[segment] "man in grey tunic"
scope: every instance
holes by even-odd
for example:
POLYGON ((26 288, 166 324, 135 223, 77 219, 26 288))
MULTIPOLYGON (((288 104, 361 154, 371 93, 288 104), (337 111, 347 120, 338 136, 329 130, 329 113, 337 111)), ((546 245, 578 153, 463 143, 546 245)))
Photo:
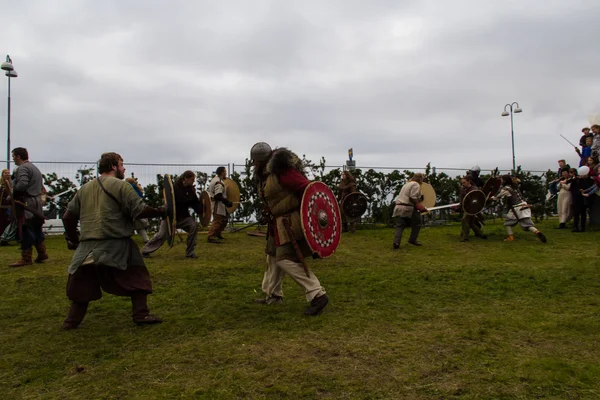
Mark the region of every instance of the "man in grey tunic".
POLYGON ((102 298, 102 291, 119 296, 131 297, 133 322, 137 324, 153 324, 163 322, 160 318, 149 314, 147 303, 147 295, 153 292, 149 273, 137 245, 132 239, 135 219, 165 216, 164 208, 155 209, 146 205, 129 183, 123 181, 125 170, 121 156, 115 153, 103 153, 99 162, 100 177, 83 185, 68 205, 63 220, 68 247, 76 250, 68 270, 67 295, 71 302, 69 313, 63 324, 63 329, 74 329, 78 327, 85 315, 90 301, 102 298), (77 232, 78 220, 81 228, 81 234, 77 232))
POLYGON ((16 216, 19 235, 21 242, 21 259, 8 265, 12 267, 18 267, 32 264, 33 246, 37 251, 37 256, 34 262, 41 263, 48 258, 42 226, 44 224, 42 199, 43 183, 43 178, 41 173, 37 167, 29 161, 28 152, 26 148, 18 147, 12 151, 12 158, 17 168, 12 186, 14 200, 19 202, 16 206, 16 216))

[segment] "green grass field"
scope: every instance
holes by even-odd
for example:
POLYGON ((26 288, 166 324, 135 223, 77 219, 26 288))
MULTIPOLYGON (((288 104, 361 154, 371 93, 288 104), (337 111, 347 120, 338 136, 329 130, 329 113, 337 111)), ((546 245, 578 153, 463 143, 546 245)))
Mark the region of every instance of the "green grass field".
MULTIPOLYGON (((600 269, 598 265, 598 232, 582 234, 554 230, 555 222, 539 224, 550 240, 544 246, 533 234, 515 230, 517 241, 505 244, 502 224, 487 224, 489 239, 459 243, 460 225, 423 229, 420 238, 423 248, 409 247, 404 242, 398 251, 391 251, 393 229, 359 230, 355 235, 344 234, 338 252, 327 260, 308 261, 328 292, 330 303, 321 317, 303 317, 304 295, 289 277, 284 283, 285 304, 267 307, 252 303, 259 296, 264 262, 263 239, 241 233, 227 234, 226 245, 209 245, 200 234, 197 260, 184 259, 184 244, 159 250, 146 264, 152 273, 155 293, 150 297, 151 311, 165 319, 162 325, 139 327, 131 323, 129 299, 107 295, 92 304, 86 318, 78 330, 66 331, 59 329, 69 306, 65 293, 66 269, 71 256, 61 236, 48 239, 50 260, 44 264, 21 268, 0 267, 0 391, 2 399, 142 399, 154 398, 257 399, 537 399, 600 399, 600 269)), ((17 246, 0 248, 0 261, 4 266, 18 257, 17 246)))

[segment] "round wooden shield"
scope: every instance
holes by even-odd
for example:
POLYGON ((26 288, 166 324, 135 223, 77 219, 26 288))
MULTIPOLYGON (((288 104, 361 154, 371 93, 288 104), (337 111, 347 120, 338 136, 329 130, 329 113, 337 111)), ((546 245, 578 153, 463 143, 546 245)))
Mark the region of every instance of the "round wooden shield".
POLYGON ((227 207, 227 212, 230 214, 234 212, 239 206, 240 202, 240 191, 239 187, 235 181, 231 179, 227 179, 224 181, 225 185, 226 198, 233 203, 231 207, 227 207))
POLYGON ((421 193, 423 197, 423 199, 422 204, 427 208, 431 208, 435 206, 436 200, 436 193, 433 187, 429 183, 423 182, 421 185, 421 193))
POLYGON ((470 215, 475 215, 479 213, 484 209, 486 202, 486 197, 483 191, 479 190, 473 190, 465 195, 462 203, 462 207, 464 212, 470 215))
POLYGON ((359 192, 355 192, 345 196, 341 203, 341 210, 347 218, 359 218, 366 212, 368 204, 367 199, 365 195, 359 192))
POLYGON ((306 188, 303 195, 300 212, 302 227, 305 238, 312 251, 321 258, 325 258, 333 254, 339 245, 341 234, 341 216, 338 204, 334 194, 328 186, 321 182, 312 182, 306 188))
POLYGON ((167 226, 167 242, 169 247, 173 247, 176 233, 176 208, 175 197, 172 179, 169 174, 165 174, 163 181, 163 197, 167 215, 165 219, 167 226))
POLYGON ((200 202, 202 206, 202 215, 198 217, 200 218, 200 223, 203 228, 209 225, 211 221, 212 213, 211 201, 209 193, 207 191, 203 191, 200 196, 200 202))
POLYGON ((493 176, 489 178, 481 189, 486 197, 490 197, 496 195, 500 189, 502 184, 502 179, 497 176, 493 176))

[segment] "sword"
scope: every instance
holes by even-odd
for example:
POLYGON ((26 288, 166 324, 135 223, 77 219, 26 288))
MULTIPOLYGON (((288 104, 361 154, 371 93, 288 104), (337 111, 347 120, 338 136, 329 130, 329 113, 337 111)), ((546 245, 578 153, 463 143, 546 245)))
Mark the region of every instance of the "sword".
POLYGON ((439 206, 428 208, 427 209, 428 212, 431 211, 448 208, 459 206, 462 204, 460 203, 454 203, 452 204, 451 204, 439 206))
POLYGON ((565 137, 561 134, 560 135, 561 137, 575 148, 577 149, 577 146, 576 146, 565 137))
POLYGON ((53 199, 60 197, 65 194, 74 190, 75 190, 79 189, 77 187, 73 187, 69 189, 60 193, 56 194, 52 196, 48 196, 48 198, 53 199))

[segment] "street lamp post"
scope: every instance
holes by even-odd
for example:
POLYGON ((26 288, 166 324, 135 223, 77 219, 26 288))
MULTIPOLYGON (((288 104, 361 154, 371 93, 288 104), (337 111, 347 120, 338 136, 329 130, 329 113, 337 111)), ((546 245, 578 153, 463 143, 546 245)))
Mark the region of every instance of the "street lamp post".
POLYGON ((10 91, 11 87, 11 78, 16 78, 18 75, 13 66, 11 58, 7 54, 6 60, 1 66, 2 70, 6 71, 5 75, 8 77, 8 88, 7 123, 7 169, 11 170, 10 169, 10 139, 11 117, 11 95, 10 91))
POLYGON ((503 111, 502 116, 509 116, 510 114, 511 128, 512 150, 513 167, 513 171, 516 172, 516 163, 514 145, 514 132, 513 113, 521 113, 522 111, 517 102, 513 102, 512 104, 506 104, 503 111))

